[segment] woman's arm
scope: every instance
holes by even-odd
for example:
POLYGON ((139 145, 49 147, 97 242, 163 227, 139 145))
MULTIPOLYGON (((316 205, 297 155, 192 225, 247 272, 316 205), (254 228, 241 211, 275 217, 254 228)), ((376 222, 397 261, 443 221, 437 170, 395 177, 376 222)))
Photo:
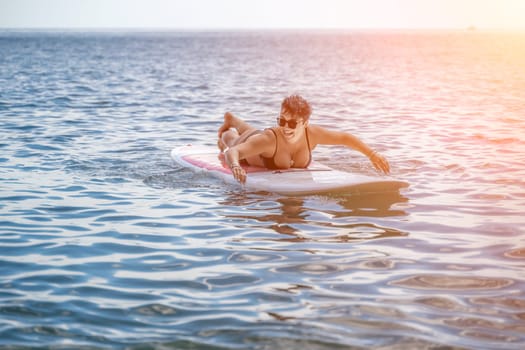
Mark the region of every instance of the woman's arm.
POLYGON ((310 125, 308 130, 313 137, 314 146, 318 144, 331 145, 343 145, 360 152, 369 158, 375 168, 380 171, 386 174, 390 173, 390 167, 388 161, 376 151, 371 148, 358 138, 355 136, 349 133, 339 131, 329 130, 320 126, 310 125))
POLYGON ((244 142, 228 149, 225 153, 225 158, 226 162, 230 168, 235 179, 243 183, 246 181, 246 172, 240 165, 240 160, 259 155, 263 155, 273 154, 273 150, 275 149, 275 136, 270 132, 267 131, 262 134, 252 136, 244 142))

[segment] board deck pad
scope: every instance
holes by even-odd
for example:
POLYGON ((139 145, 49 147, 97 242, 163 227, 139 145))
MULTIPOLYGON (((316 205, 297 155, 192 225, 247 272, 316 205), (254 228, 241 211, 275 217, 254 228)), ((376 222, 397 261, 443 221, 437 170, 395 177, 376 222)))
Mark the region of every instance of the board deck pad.
MULTIPOLYGON (((247 190, 272 192, 283 195, 305 195, 329 193, 372 193, 396 191, 404 187, 408 187, 408 183, 385 176, 372 176, 351 173, 334 169, 320 163, 313 161, 308 168, 294 168, 283 170, 269 170, 265 168, 252 166, 243 166, 248 175, 244 186, 247 190)), ((224 155, 215 147, 186 145, 171 150, 171 158, 180 165, 196 171, 203 171, 221 179, 230 184, 241 184, 232 177, 231 169, 225 164, 224 155)))

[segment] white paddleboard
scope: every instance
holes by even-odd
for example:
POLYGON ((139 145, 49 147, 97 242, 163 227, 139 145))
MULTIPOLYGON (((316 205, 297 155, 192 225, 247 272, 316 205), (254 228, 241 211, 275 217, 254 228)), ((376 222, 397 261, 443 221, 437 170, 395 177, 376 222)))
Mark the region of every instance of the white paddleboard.
MULTIPOLYGON (((269 170, 265 168, 249 166, 243 166, 247 173, 247 179, 244 186, 247 190, 271 192, 284 195, 306 195, 328 193, 371 193, 397 191, 401 188, 408 187, 408 183, 385 176, 369 176, 336 170, 317 162, 313 161, 307 169, 294 168, 285 170, 269 170)), ((171 158, 178 164, 196 171, 204 171, 223 180, 227 183, 241 185, 233 177, 229 167, 225 164, 224 157, 216 147, 211 147, 187 145, 171 150, 171 158)))

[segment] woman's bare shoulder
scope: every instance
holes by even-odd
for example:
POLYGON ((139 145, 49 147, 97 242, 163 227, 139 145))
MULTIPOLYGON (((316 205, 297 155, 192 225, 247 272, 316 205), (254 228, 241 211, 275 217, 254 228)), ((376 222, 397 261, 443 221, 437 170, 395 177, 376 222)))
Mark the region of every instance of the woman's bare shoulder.
POLYGON ((262 152, 266 152, 269 150, 274 148, 276 138, 274 133, 270 129, 265 129, 254 135, 249 137, 246 141, 236 146, 238 147, 251 150, 256 149, 262 152))
POLYGON ((262 134, 266 136, 268 136, 273 139, 275 139, 276 133, 276 128, 272 127, 268 128, 266 128, 262 130, 262 134))

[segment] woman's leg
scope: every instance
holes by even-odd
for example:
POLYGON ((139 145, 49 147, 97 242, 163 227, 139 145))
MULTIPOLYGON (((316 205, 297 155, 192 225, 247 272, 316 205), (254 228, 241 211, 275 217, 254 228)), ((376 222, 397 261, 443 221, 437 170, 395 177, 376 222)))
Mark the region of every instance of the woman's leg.
POLYGON ((236 144, 236 142, 239 138, 240 136, 236 128, 231 128, 221 133, 223 134, 219 137, 218 144, 218 146, 221 151, 221 152, 230 147, 231 147, 236 144))
MULTIPOLYGON (((252 136, 262 133, 261 131, 253 127, 241 119, 234 116, 229 112, 224 115, 224 122, 218 130, 218 146, 222 153, 228 148, 244 142, 252 136)), ((263 167, 264 164, 259 154, 242 160, 249 165, 263 167)))
POLYGON ((218 146, 222 152, 223 150, 229 147, 231 147, 237 144, 245 141, 256 129, 250 125, 250 124, 228 112, 224 116, 224 122, 221 126, 218 131, 218 146))

